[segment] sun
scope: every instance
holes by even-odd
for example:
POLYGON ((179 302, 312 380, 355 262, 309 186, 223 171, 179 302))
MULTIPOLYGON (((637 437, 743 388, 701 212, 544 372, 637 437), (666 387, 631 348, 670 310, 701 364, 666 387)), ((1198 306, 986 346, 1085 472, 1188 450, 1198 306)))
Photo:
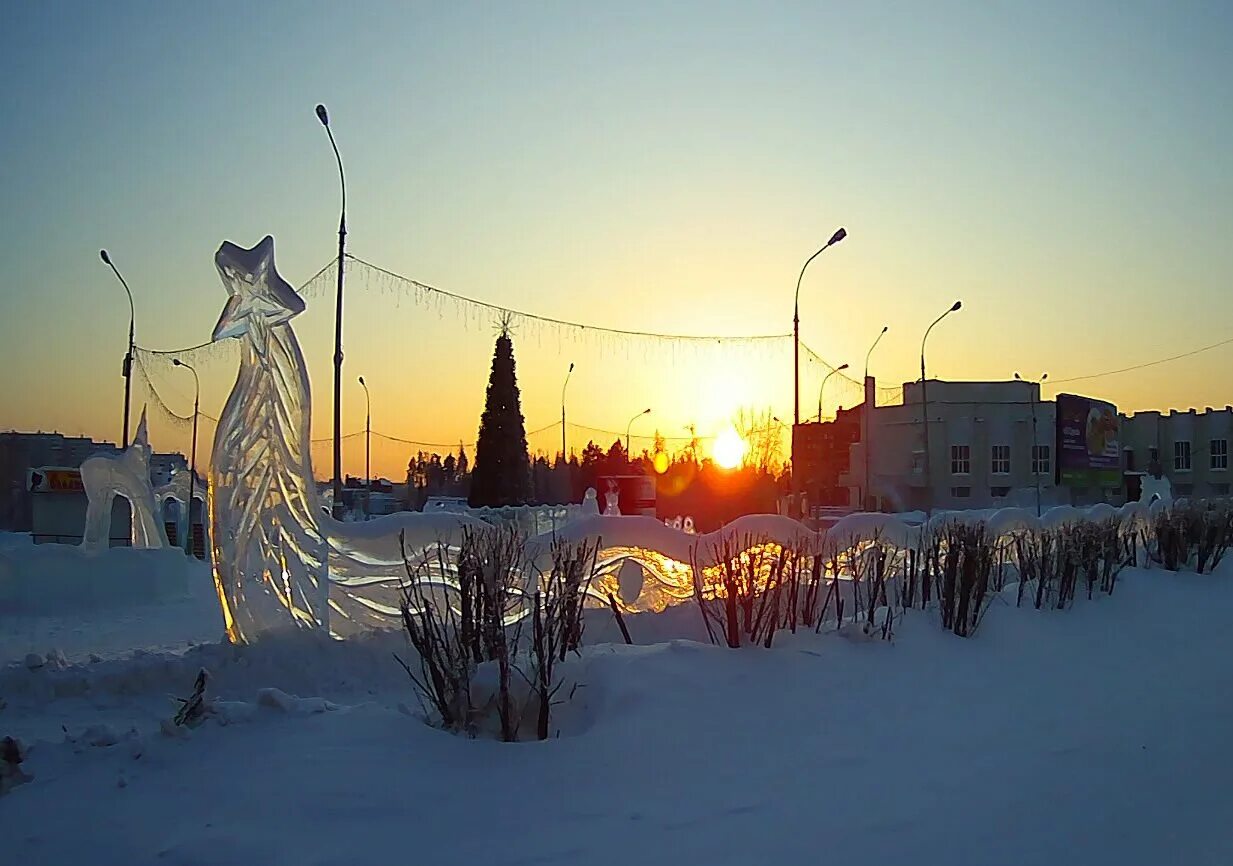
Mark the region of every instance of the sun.
POLYGON ((734 469, 740 466, 748 448, 747 444, 733 428, 729 427, 722 431, 717 437, 712 447, 712 456, 718 466, 727 469, 734 469))

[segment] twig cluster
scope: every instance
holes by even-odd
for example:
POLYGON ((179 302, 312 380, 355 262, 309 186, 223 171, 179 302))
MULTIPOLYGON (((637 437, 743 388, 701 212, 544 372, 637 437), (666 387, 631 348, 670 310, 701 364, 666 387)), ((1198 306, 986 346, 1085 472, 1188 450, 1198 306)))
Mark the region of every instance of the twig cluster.
POLYGON ((547 571, 536 571, 535 586, 524 589, 521 576, 528 571, 526 539, 511 526, 479 530, 464 529, 457 549, 442 543, 412 558, 400 537, 406 574, 400 603, 403 627, 416 654, 413 664, 395 656, 407 673, 422 701, 429 702, 431 719, 448 730, 477 735, 495 712, 502 741, 520 740, 525 725, 535 718, 535 735, 542 740, 549 736, 551 707, 562 684, 556 666, 580 647, 583 633, 582 607, 594 569, 598 543, 552 543, 547 571), (524 644, 523 613, 530 607, 531 639, 524 644), (456 575, 456 583, 439 579, 446 574, 456 575))
POLYGON ((1233 503, 1227 500, 1211 500, 1176 504, 1155 514, 1146 532, 1144 541, 1150 561, 1174 571, 1192 566, 1197 573, 1210 572, 1216 568, 1233 541, 1233 503))

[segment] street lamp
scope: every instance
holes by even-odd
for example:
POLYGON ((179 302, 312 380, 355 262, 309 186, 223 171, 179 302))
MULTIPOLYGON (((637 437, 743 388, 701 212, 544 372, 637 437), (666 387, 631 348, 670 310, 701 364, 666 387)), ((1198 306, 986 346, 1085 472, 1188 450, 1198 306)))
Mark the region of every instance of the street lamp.
POLYGON ((190 458, 190 476, 187 509, 188 516, 185 549, 188 555, 192 556, 192 541, 193 529, 192 508, 195 490, 195 463, 198 429, 200 386, 198 374, 194 367, 178 359, 173 359, 173 365, 186 368, 194 375, 195 390, 190 458))
POLYGON ((798 277, 794 298, 793 336, 794 342, 794 424, 798 425, 800 421, 799 406, 799 292, 804 273, 809 264, 819 255, 829 247, 843 240, 846 236, 846 230, 841 227, 832 236, 824 246, 819 249, 806 260, 798 277))
POLYGON ((325 105, 319 104, 315 108, 317 117, 325 129, 336 157, 338 167, 341 191, 341 200, 337 270, 334 370, 333 439, 333 517, 339 521, 342 517, 341 420, 341 373, 343 360, 342 341, 344 261, 346 229, 345 222, 346 190, 342 161, 330 125, 325 105))
POLYGON ((358 377, 359 384, 363 387, 366 398, 366 456, 365 460, 366 490, 365 519, 369 518, 371 511, 371 492, 372 494, 370 463, 371 421, 371 404, 370 393, 363 376, 358 377))
POLYGON ((630 454, 630 432, 633 422, 639 418, 650 413, 652 411, 650 407, 636 414, 632 417, 627 425, 625 449, 627 463, 629 462, 630 454))
POLYGON ((561 402, 561 412, 562 464, 567 463, 566 438, 566 419, 565 396, 567 387, 575 365, 571 361, 563 384, 561 402))
POLYGON ((1031 463, 1035 486, 1037 516, 1041 517, 1041 496, 1039 467, 1041 462, 1039 458, 1038 448, 1036 404, 1041 383, 1047 379, 1047 372, 1041 374, 1040 378, 1033 383, 1029 380, 1023 380, 1019 373, 1015 371, 1014 376, 1015 380, 1026 381, 1037 386, 1031 389, 1032 446, 1031 451, 1031 463))
POLYGON ((132 367, 134 350, 135 312, 131 291, 126 281, 111 260, 106 250, 102 249, 99 254, 102 261, 110 267, 125 289, 130 305, 130 326, 128 334, 127 350, 123 363, 122 374, 125 380, 125 386, 123 412, 122 448, 127 449, 129 440, 129 423, 132 367))
POLYGON ((848 369, 849 365, 846 362, 839 367, 832 370, 823 378, 819 391, 818 402, 817 423, 821 422, 822 403, 823 393, 826 384, 831 376, 844 370, 848 369))
MULTIPOLYGON (((873 395, 867 395, 864 401, 864 410, 862 414, 862 437, 864 444, 864 486, 861 504, 862 510, 868 510, 868 502, 872 488, 870 476, 871 466, 872 411, 874 407, 870 398, 873 395)), ((869 376, 869 360, 874 350, 888 330, 888 326, 884 326, 866 354, 862 387, 866 387, 869 376)))
POLYGON ((927 380, 925 358, 925 345, 928 337, 933 328, 948 315, 961 309, 962 304, 961 300, 956 300, 950 308, 931 323, 922 338, 920 359, 921 363, 921 392, 924 439, 926 487, 926 512, 931 514, 933 498, 929 433, 929 423, 927 403, 927 380))

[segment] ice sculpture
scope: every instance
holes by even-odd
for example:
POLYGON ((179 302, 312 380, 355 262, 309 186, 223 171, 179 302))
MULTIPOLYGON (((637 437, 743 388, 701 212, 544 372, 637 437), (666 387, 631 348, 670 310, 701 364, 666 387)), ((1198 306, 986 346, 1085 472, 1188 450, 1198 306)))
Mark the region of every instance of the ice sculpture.
MULTIPOLYGON (((157 515, 161 518, 163 525, 167 522, 165 516, 166 503, 170 500, 175 500, 179 505, 176 523, 177 537, 183 541, 191 531, 191 507, 188 501, 190 494, 190 470, 178 468, 172 470, 168 482, 153 491, 157 515)), ((204 504, 207 495, 203 484, 198 483, 193 485, 192 498, 204 504)))
POLYGON ((86 459, 80 467, 80 475, 88 500, 82 547, 93 552, 109 548, 113 500, 118 494, 129 500, 131 517, 131 546, 136 549, 165 547, 167 543, 162 525, 156 518, 156 506, 149 473, 150 446, 148 440, 146 413, 144 408, 135 437, 129 447, 119 455, 99 454, 86 459))
POLYGON ((250 250, 225 241, 216 253, 215 264, 229 296, 212 339, 239 339, 242 348, 238 375, 216 429, 210 472, 208 497, 214 577, 229 638, 241 643, 271 629, 328 627, 338 637, 378 625, 397 624, 400 580, 406 576, 400 542, 402 532, 411 551, 427 549, 439 543, 456 544, 463 527, 486 528, 486 524, 462 514, 395 514, 360 523, 343 523, 329 518, 320 505, 309 457, 310 389, 303 357, 290 320, 304 310, 304 302, 275 269, 273 239, 268 236, 250 250))
POLYGON ((1170 480, 1162 474, 1157 477, 1149 473, 1141 477, 1141 486, 1140 501, 1149 504, 1160 502, 1167 506, 1172 504, 1173 500, 1170 480))
POLYGON ((615 484, 610 482, 608 491, 605 495, 605 506, 603 511, 603 515, 608 516, 620 516, 621 514, 619 507, 619 491, 615 484))
MULTIPOLYGON (((208 492, 214 579, 230 639, 243 643, 271 629, 327 627, 337 637, 375 626, 398 626, 399 581, 406 578, 399 538, 405 537, 410 554, 456 546, 463 530, 492 531, 490 525, 468 514, 406 512, 359 523, 335 522, 321 507, 308 452, 311 399, 304 361, 290 321, 304 309, 304 302, 275 270, 273 240, 268 236, 250 250, 224 242, 214 260, 229 296, 213 337, 241 341, 241 366, 216 430, 208 492)), ((626 610, 657 610, 689 599, 694 591, 694 568, 701 570, 704 585, 723 569, 721 555, 735 544, 795 546, 820 551, 826 548, 857 551, 868 547, 871 539, 901 551, 915 548, 924 537, 949 521, 982 521, 998 536, 1087 519, 1145 520, 1148 508, 1133 502, 1118 511, 1102 505, 1088 511, 1067 507, 1053 508, 1040 517, 1022 509, 1005 509, 992 514, 946 514, 920 525, 886 514, 850 514, 824 533, 816 533, 794 519, 778 515, 745 515, 713 533, 694 535, 688 518, 679 530, 647 516, 619 516, 614 489, 601 516, 593 490, 579 509, 584 514, 558 530, 528 539, 523 589, 531 588, 537 568, 550 561, 553 541, 600 543, 591 593, 594 603, 605 605, 621 590, 616 575, 627 561, 640 564, 645 576, 637 599, 620 602, 626 610)), ((450 592, 455 584, 448 561, 423 578, 450 592)), ((141 531, 158 538, 157 525, 141 531)), ((134 452, 136 460, 147 449, 144 442, 134 452)))

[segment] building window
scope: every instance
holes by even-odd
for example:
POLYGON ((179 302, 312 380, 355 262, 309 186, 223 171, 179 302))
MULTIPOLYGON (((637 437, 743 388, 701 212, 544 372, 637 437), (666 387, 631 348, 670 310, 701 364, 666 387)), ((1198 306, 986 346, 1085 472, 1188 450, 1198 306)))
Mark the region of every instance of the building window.
POLYGON ((953 498, 968 498, 971 494, 971 488, 968 486, 951 487, 951 494, 953 498))
POLYGON ((1210 442, 1210 468, 1214 470, 1224 470, 1228 468, 1228 464, 1227 439, 1212 439, 1210 442))
POLYGON ((1219 496, 1228 496, 1230 492, 1230 484, 1226 482, 1216 483, 1212 484, 1213 494, 1219 496))
POLYGON ((1193 492, 1194 485, 1190 483, 1179 483, 1173 486, 1173 491, 1180 496, 1190 496, 1193 492))
POLYGON ((1156 447, 1149 447, 1149 461, 1154 462, 1159 461, 1159 449, 1156 447))
POLYGON ((970 452, 970 445, 951 445, 951 472, 955 475, 965 475, 970 474, 971 467, 970 452))
POLYGON ((1132 473, 1136 468, 1135 453, 1132 449, 1128 448, 1124 450, 1125 462, 1125 470, 1132 473))
POLYGON ((1174 441, 1174 471, 1191 471, 1191 443, 1187 440, 1174 441))
POLYGON ((991 496, 995 498, 1003 498, 1009 495, 1011 487, 1007 486, 999 486, 997 487, 991 487, 990 490, 991 496))
POLYGON ((993 445, 991 451, 991 472, 998 475, 1010 473, 1010 445, 993 445))
POLYGON ((1048 475, 1051 471, 1051 450, 1049 445, 1034 445, 1032 451, 1032 473, 1038 475, 1048 475))

